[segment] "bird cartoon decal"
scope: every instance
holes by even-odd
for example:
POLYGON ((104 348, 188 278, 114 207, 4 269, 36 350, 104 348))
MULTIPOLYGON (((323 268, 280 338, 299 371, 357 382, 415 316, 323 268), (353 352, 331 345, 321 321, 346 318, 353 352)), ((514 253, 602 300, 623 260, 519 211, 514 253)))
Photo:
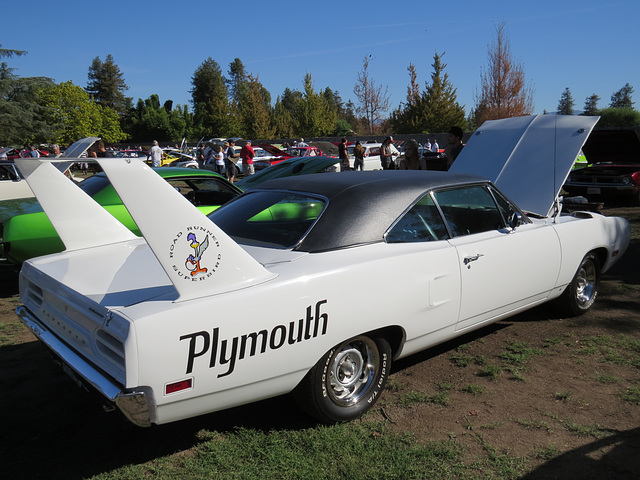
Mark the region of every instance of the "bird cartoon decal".
POLYGON ((200 266, 200 262, 203 254, 209 245, 209 238, 207 234, 201 244, 197 239, 195 233, 188 233, 187 240, 192 248, 194 249, 194 253, 189 255, 185 263, 185 267, 190 271, 191 276, 194 276, 200 273, 205 273, 209 270, 200 266))

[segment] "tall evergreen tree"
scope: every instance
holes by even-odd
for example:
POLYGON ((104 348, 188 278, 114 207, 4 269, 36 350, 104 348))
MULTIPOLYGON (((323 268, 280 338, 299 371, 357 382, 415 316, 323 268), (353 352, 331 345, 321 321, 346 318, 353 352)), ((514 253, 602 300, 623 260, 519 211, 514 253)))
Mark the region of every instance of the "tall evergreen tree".
POLYGON ((222 137, 226 137, 233 134, 230 127, 230 110, 228 98, 228 91, 220 67, 210 56, 196 69, 192 77, 191 101, 194 111, 194 120, 198 135, 222 137))
POLYGON ((413 65, 409 66, 410 80, 406 104, 394 112, 390 121, 393 130, 399 133, 425 133, 446 132, 453 125, 466 129, 467 125, 464 108, 457 101, 457 89, 453 87, 448 76, 444 71, 447 65, 441 62, 442 56, 436 52, 434 56, 433 69, 431 76, 431 82, 425 82, 425 91, 420 94, 417 85, 417 76, 413 65))
POLYGON ((244 128, 244 135, 249 138, 269 139, 274 137, 275 129, 271 125, 270 104, 264 100, 264 88, 257 78, 249 74, 247 80, 246 91, 243 95, 240 105, 240 115, 244 128))
POLYGON ((98 56, 94 58, 88 72, 88 82, 86 90, 99 105, 113 109, 123 118, 128 112, 132 105, 132 99, 125 96, 124 92, 130 88, 125 84, 124 76, 119 67, 114 63, 112 55, 109 53, 103 63, 98 56))
POLYGON ((611 96, 611 101, 610 108, 633 108, 634 103, 636 103, 631 100, 631 96, 634 90, 632 86, 628 83, 626 83, 625 86, 611 96))
POLYGON ((600 98, 597 94, 594 93, 586 99, 582 115, 589 116, 593 116, 598 115, 599 110, 597 105, 600 98))
POLYGON ((459 105, 457 101, 457 89, 452 86, 447 73, 442 74, 447 65, 441 62, 441 56, 436 52, 434 55, 433 72, 431 76, 431 84, 426 84, 426 90, 423 96, 422 108, 424 109, 426 120, 424 130, 430 132, 445 132, 449 130, 451 126, 458 126, 464 130, 466 127, 466 123, 464 107, 459 105))
POLYGON ((569 88, 567 86, 559 101, 557 112, 560 115, 573 115, 574 111, 574 106, 575 104, 569 88))

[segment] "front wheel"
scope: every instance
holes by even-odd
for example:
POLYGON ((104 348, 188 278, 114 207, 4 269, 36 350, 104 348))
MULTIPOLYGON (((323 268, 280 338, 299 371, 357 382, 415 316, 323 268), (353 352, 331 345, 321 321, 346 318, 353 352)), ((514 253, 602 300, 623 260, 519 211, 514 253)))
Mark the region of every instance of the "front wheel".
POLYGON ((384 338, 371 338, 367 336, 359 336, 346 341, 327 352, 308 373, 296 391, 296 399, 300 407, 322 422, 329 423, 353 420, 361 416, 373 406, 384 389, 391 366, 391 348, 384 338))
POLYGON ((561 309, 567 314, 571 316, 576 316, 581 315, 589 311, 592 307, 597 297, 600 277, 600 264, 597 257, 593 253, 589 253, 583 259, 573 279, 559 299, 561 309))

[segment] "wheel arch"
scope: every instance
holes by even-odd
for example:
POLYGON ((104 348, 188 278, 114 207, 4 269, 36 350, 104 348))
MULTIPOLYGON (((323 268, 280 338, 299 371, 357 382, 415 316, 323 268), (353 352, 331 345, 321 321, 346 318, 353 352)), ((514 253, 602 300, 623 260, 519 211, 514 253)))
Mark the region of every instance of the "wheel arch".
POLYGON ((406 338, 406 332, 400 325, 393 325, 374 330, 363 334, 372 338, 381 337, 387 341, 392 351, 392 358, 396 361, 403 348, 406 338))

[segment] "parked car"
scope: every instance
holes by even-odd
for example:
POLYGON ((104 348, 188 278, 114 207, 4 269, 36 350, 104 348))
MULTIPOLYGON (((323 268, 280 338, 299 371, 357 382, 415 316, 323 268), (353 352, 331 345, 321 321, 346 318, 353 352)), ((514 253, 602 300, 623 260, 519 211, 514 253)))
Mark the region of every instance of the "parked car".
POLYGON ((118 158, 136 158, 141 160, 146 161, 148 157, 148 151, 144 150, 138 150, 124 149, 126 150, 121 150, 114 152, 114 156, 118 158))
POLYGON ((266 169, 260 171, 235 182, 234 185, 246 191, 272 179, 317 173, 337 172, 336 164, 339 160, 333 157, 314 156, 312 157, 294 157, 280 162, 266 169))
POLYGON ((14 162, 10 161, 2 161, 0 164, 0 201, 20 198, 33 197, 33 193, 27 183, 21 175, 14 162))
POLYGON ((262 149, 264 155, 257 156, 254 159, 254 168, 256 172, 277 164, 287 159, 292 158, 288 153, 273 145, 262 143, 264 144, 259 144, 255 147, 262 149))
MULTIPOLYGON (((31 158, 29 150, 25 149, 20 149, 9 147, 0 148, 0 159, 5 160, 14 160, 17 158, 31 158)), ((36 149, 41 157, 45 157, 49 156, 49 152, 45 150, 40 149, 36 149)))
MULTIPOLYGON (((10 148, 0 149, 0 153, 7 155, 7 160, 0 161, 0 202, 33 197, 33 193, 14 162, 15 158, 20 158, 18 150, 10 148)), ((87 137, 76 142, 67 148, 65 155, 66 158, 80 158, 86 151, 98 138, 96 137, 87 137)), ((56 164, 61 171, 67 171, 74 162, 61 162, 56 164)), ((0 205, 0 219, 4 217, 1 216, 2 208, 0 205)))
MULTIPOLYGON (((587 212, 560 216, 554 207, 560 187, 551 195, 541 191, 559 174, 567 175, 572 162, 559 166, 546 150, 528 149, 513 155, 504 148, 523 124, 519 117, 480 127, 492 141, 489 159, 485 155, 484 135, 472 138, 464 151, 515 194, 510 199, 490 181, 475 175, 420 171, 349 172, 332 175, 308 175, 271 180, 237 198, 206 217, 173 188, 138 162, 98 159, 145 238, 136 238, 96 203, 76 197, 69 181, 44 181, 38 170, 48 164, 40 161, 34 172, 24 172, 62 237, 73 237, 76 245, 61 254, 26 261, 21 270, 19 317, 65 366, 65 372, 111 401, 136 425, 161 424, 292 392, 299 405, 325 423, 356 418, 371 408, 382 395, 393 361, 554 299, 564 312, 574 315, 590 311, 596 298, 600 275, 620 259, 630 240, 630 226, 626 220, 587 212), (495 173, 508 163, 509 181, 495 173), (69 201, 80 202, 72 223, 69 201), (533 164, 541 184, 530 181, 533 164), (525 211, 552 211, 550 218, 525 211), (522 210, 512 200, 523 200, 522 210)), ((551 123, 542 116, 535 128, 522 130, 521 144, 532 145, 555 138, 560 157, 575 156, 586 137, 589 121, 551 123)))
MULTIPOLYGON (((69 246, 58 234, 38 201, 34 197, 17 202, 0 202, 0 256, 12 263, 19 264, 30 258, 62 251, 69 246)), ((241 190, 216 173, 204 170, 196 171, 189 169, 163 167, 154 170, 167 184, 180 193, 204 214, 211 212, 227 201, 240 194, 241 190)), ((135 234, 140 235, 139 229, 104 173, 98 173, 84 180, 74 188, 88 195, 135 234)), ((150 201, 150 196, 140 184, 139 195, 153 205, 155 201, 150 201)), ((73 214, 76 204, 70 203, 69 211, 73 214)))
POLYGON ((324 156, 323 152, 317 147, 311 146, 296 146, 287 148, 287 154, 293 157, 316 156, 324 156))
POLYGON ((576 168, 570 174, 564 186, 564 190, 571 196, 582 196, 593 202, 628 202, 636 205, 640 204, 640 145, 639 128, 620 128, 595 130, 584 145, 583 150, 587 165, 582 168, 576 168))

